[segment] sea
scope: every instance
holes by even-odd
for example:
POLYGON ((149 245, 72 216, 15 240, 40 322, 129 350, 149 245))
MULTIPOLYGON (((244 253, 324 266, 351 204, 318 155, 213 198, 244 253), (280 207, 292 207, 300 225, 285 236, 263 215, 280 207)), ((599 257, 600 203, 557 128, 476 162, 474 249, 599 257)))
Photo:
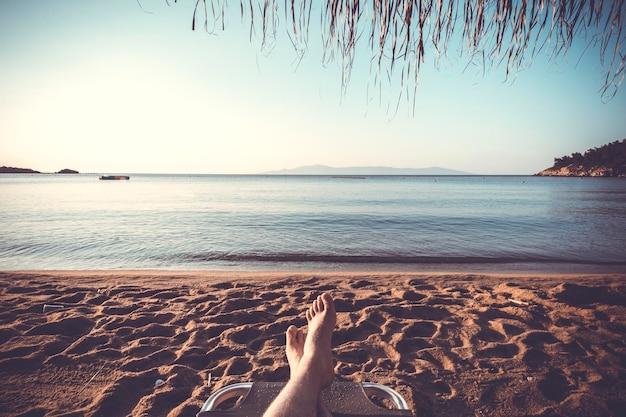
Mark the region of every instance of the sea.
POLYGON ((130 174, 130 181, 100 181, 97 174, 1 174, 0 179, 0 270, 119 270, 123 269, 252 271, 323 271, 346 270, 371 271, 453 271, 626 272, 626 179, 513 176, 371 176, 357 177, 253 175, 178 175, 130 174))

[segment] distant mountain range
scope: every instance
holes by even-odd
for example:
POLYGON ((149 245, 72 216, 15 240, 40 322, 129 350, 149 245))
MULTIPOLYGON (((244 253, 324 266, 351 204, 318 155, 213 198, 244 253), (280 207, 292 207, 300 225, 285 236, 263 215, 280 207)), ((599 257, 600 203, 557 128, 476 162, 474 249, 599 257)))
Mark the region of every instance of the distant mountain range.
POLYGON ((334 167, 323 165, 311 165, 290 169, 285 169, 260 173, 266 175, 473 175, 472 173, 438 167, 420 168, 398 168, 378 166, 379 167, 370 167, 366 166, 360 167, 334 167))

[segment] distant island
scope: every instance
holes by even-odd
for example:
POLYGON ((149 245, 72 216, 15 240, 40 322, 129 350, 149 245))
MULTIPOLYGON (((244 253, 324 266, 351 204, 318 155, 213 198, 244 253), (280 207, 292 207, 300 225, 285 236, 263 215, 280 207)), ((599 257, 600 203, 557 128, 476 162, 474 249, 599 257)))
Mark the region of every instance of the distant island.
POLYGON ((0 173, 14 173, 29 174, 27 173, 34 174, 38 174, 42 172, 26 168, 21 168, 4 166, 0 166, 0 173))
MULTIPOLYGON (((15 174, 40 174, 42 172, 27 168, 21 168, 4 166, 0 166, 0 174, 4 173, 15 174)), ((65 168, 55 173, 58 174, 78 174, 79 172, 75 170, 65 168)))
POLYGON ((334 167, 323 165, 309 165, 291 169, 284 169, 275 171, 263 172, 262 175, 318 175, 341 176, 385 175, 474 175, 466 172, 437 167, 423 168, 419 169, 413 168, 374 167, 334 167))
POLYGON ((536 174, 538 176, 566 176, 585 177, 589 176, 596 177, 626 177, 626 138, 621 141, 617 141, 586 151, 584 155, 578 152, 574 153, 570 156, 565 156, 561 158, 555 158, 553 166, 542 171, 536 174))

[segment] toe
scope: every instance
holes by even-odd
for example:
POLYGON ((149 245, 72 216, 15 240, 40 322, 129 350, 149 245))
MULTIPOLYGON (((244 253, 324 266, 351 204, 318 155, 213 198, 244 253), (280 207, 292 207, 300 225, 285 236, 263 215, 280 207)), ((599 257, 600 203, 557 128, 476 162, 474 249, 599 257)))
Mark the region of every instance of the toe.
POLYGON ((323 311, 323 305, 322 301, 321 296, 318 296, 314 302, 313 305, 315 312, 319 312, 323 311))
POLYGON ((297 337, 298 329, 296 326, 292 325, 287 329, 286 334, 287 344, 292 344, 297 341, 297 337))
POLYGON ((320 303, 322 303, 324 309, 329 310, 333 305, 333 299, 330 293, 323 293, 320 297, 320 303))

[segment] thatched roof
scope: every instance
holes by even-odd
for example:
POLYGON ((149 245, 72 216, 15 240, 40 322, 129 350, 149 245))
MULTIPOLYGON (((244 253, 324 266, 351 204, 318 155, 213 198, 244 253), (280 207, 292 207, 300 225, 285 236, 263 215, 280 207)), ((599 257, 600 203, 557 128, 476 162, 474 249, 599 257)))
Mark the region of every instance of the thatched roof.
POLYGON ((599 49, 599 61, 607 73, 600 91, 603 98, 612 98, 623 81, 626 70, 626 32, 624 28, 626 9, 624 0, 605 1, 600 0, 306 0, 197 0, 192 24, 203 23, 208 31, 216 27, 222 27, 229 7, 239 7, 242 19, 249 19, 251 35, 257 33, 265 46, 273 42, 282 22, 298 53, 306 52, 311 22, 320 22, 325 61, 338 61, 343 69, 343 84, 348 83, 354 62, 356 42, 367 42, 377 83, 384 79, 398 78, 402 89, 409 95, 415 92, 421 65, 429 59, 436 65, 441 57, 452 51, 464 58, 467 63, 487 67, 504 65, 507 77, 530 64, 539 53, 547 53, 552 60, 563 56, 576 40, 582 40, 587 46, 599 49))

